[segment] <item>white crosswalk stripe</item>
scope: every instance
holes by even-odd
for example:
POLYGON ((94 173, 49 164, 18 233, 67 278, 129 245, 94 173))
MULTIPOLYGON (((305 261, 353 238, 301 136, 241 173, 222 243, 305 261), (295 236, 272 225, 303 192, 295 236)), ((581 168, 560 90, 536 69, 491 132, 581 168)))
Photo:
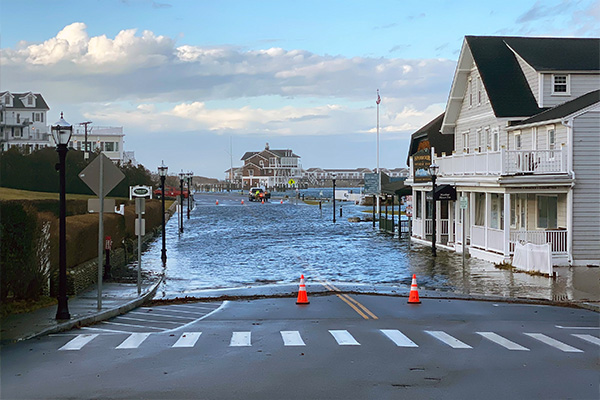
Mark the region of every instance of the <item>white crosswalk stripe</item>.
POLYGON ((195 347, 194 346, 198 340, 202 332, 184 332, 178 340, 172 347, 176 348, 181 347, 179 348, 184 347, 186 348, 191 347, 195 347))
POLYGON ((230 343, 231 348, 232 347, 240 347, 251 346, 251 332, 233 332, 232 335, 230 343))
POLYGON ((571 335, 581 339, 600 346, 600 338, 591 335, 585 334, 573 334, 571 335))
POLYGON ((147 338, 152 333, 132 333, 128 338, 123 341, 120 345, 115 348, 117 349, 134 349, 139 347, 147 338))
POLYGON ((453 348, 458 349, 472 349, 472 347, 464 343, 443 331, 424 331, 427 333, 442 342, 448 345, 453 348))
POLYGON ((59 349, 60 351, 69 350, 79 350, 88 343, 92 340, 98 336, 98 334, 80 334, 60 348, 59 349))
POLYGON ((559 341, 555 339, 540 333, 524 333, 524 334, 544 343, 556 348, 564 352, 584 352, 581 350, 576 348, 559 341))
POLYGON ((529 349, 516 343, 509 340, 493 332, 478 332, 476 333, 491 341, 500 345, 505 348, 509 350, 524 351, 529 351, 529 349))
POLYGON ((399 347, 418 347, 418 345, 411 340, 398 330, 381 329, 380 331, 391 340, 399 347))
POLYGON ((360 343, 356 341, 354 337, 346 330, 328 330, 335 339, 339 345, 360 345, 360 343))
POLYGON ((284 342, 284 346, 305 346, 305 344, 301 336, 300 335, 299 331, 280 331, 282 338, 284 342))

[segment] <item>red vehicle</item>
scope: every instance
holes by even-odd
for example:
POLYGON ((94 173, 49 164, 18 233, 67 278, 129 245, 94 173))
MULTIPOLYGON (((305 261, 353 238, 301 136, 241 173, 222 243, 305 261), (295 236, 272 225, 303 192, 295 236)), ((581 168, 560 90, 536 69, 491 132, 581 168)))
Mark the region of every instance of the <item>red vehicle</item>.
MULTIPOLYGON (((173 187, 165 186, 165 196, 173 198, 178 197, 182 194, 179 188, 173 187)), ((159 188, 154 191, 154 196, 158 198, 160 198, 162 194, 162 192, 161 188, 159 188)), ((187 189, 184 188, 183 193, 184 198, 187 198, 189 194, 187 189)))

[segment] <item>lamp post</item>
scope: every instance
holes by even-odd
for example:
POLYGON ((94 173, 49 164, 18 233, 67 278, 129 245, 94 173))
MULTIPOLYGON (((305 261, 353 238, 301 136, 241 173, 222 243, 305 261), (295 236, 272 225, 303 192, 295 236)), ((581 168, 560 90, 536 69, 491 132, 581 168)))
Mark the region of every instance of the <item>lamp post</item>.
POLYGON ((61 118, 55 125, 51 126, 51 132, 54 140, 57 146, 56 149, 59 156, 59 162, 56 167, 59 172, 60 191, 59 198, 59 277, 58 300, 58 306, 56 316, 56 320, 65 320, 70 319, 70 314, 68 308, 66 273, 66 177, 66 154, 68 150, 68 146, 72 133, 72 125, 65 121, 61 111, 61 118))
POLYGON ((183 209, 184 197, 184 193, 183 191, 184 187, 183 183, 186 175, 183 171, 183 170, 179 173, 180 185, 180 233, 184 233, 183 222, 183 209))
POLYGON ((333 220, 334 224, 336 221, 336 217, 335 200, 335 190, 336 184, 335 186, 336 178, 336 173, 332 173, 331 178, 332 176, 333 200, 333 220))
POLYGON ((191 203, 190 205, 191 189, 191 185, 193 173, 191 171, 186 174, 187 178, 188 195, 187 208, 187 218, 190 219, 191 203))
POLYGON ((162 252, 161 259, 162 257, 163 266, 166 266, 167 257, 166 252, 166 244, 165 221, 165 181, 168 169, 169 168, 165 165, 163 160, 161 164, 158 168, 158 172, 160 177, 161 183, 161 190, 162 212, 162 252))
POLYGON ((439 170, 439 166, 433 163, 429 167, 429 171, 431 176, 432 184, 432 202, 433 206, 432 213, 432 256, 435 257, 437 256, 436 249, 436 218, 437 220, 436 211, 436 195, 435 197, 436 183, 437 175, 439 170))

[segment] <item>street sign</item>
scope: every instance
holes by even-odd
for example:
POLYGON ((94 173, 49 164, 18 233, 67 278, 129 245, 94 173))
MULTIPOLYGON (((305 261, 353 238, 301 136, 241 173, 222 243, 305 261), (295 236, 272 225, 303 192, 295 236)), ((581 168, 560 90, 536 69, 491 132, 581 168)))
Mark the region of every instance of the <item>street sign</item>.
MULTIPOLYGON (((88 212, 91 213, 96 213, 100 212, 100 200, 98 199, 88 199, 88 212)), ((113 213, 115 209, 115 199, 104 199, 104 212, 107 213, 113 213)))
POLYGON ((145 198, 136 198, 135 201, 135 210, 136 214, 140 215, 145 214, 145 198))
POLYGON ((369 195, 378 194, 380 190, 379 189, 379 177, 377 173, 365 173, 364 176, 364 191, 363 189, 364 194, 369 195))
POLYGON ((290 185, 294 185, 296 183, 294 179, 289 179, 288 184, 290 185))
POLYGON ((460 209, 464 209, 464 210, 468 209, 468 197, 465 196, 461 196, 460 199, 460 209))
POLYGON ((137 218, 135 220, 135 235, 139 237, 145 236, 146 232, 145 231, 145 219, 142 218, 141 220, 137 218), (140 224, 141 226, 141 233, 140 230, 140 224))
POLYGON ((100 163, 102 163, 103 171, 103 196, 107 195, 117 184, 123 180, 125 176, 113 162, 102 153, 101 153, 85 168, 80 172, 79 177, 93 190, 96 195, 100 196, 100 163))
POLYGON ((142 198, 148 197, 152 198, 152 188, 148 186, 138 185, 136 186, 131 186, 130 188, 130 199, 132 198, 131 197, 142 198))

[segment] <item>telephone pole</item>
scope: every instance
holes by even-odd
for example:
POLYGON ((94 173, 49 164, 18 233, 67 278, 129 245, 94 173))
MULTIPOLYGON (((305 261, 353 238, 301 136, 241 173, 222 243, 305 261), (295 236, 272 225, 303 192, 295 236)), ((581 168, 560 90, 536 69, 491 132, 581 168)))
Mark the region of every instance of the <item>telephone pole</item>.
MULTIPOLYGON (((87 121, 79 124, 81 126, 82 124, 85 128, 84 148, 84 160, 86 160, 89 158, 88 143, 88 124, 90 124, 93 122, 91 121, 87 121)), ((91 133, 91 128, 90 131, 91 133)))

